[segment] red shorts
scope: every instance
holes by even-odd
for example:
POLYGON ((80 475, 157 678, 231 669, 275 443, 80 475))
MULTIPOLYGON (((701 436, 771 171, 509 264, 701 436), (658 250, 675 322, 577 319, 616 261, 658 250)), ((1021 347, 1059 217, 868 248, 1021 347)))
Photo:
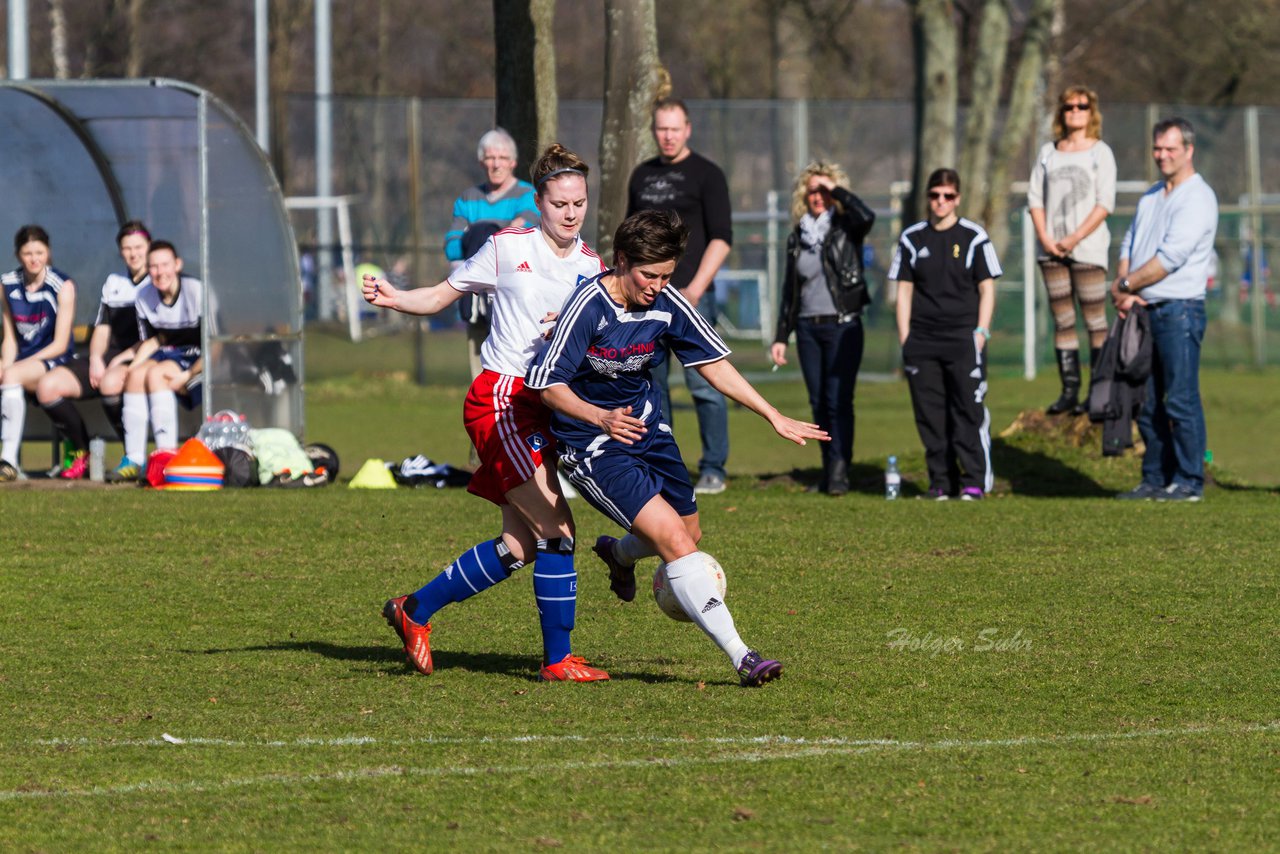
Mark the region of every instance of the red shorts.
POLYGON ((532 478, 537 467, 543 464, 544 456, 549 464, 555 462, 550 425, 550 410, 542 403, 539 391, 524 389, 524 378, 504 375, 485 369, 472 383, 464 404, 464 426, 477 452, 480 463, 469 484, 468 491, 499 505, 507 505, 506 493, 532 478))

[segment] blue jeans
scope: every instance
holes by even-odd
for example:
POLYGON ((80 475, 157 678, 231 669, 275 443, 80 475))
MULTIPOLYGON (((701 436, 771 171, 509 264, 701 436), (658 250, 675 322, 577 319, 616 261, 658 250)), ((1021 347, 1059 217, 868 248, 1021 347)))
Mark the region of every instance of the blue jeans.
POLYGON ((864 332, 860 318, 856 317, 843 323, 830 322, 822 323, 799 316, 796 327, 797 352, 808 394, 813 420, 831 436, 830 443, 817 443, 824 448, 831 459, 851 462, 855 432, 854 399, 855 385, 864 350, 864 332))
MULTIPOLYGON (((725 468, 729 452, 728 409, 726 398, 707 382, 696 369, 687 369, 685 373, 685 381, 693 400, 700 433, 702 453, 697 469, 700 474, 714 473, 723 478, 726 474, 725 468)), ((674 422, 669 389, 669 369, 671 360, 669 355, 654 373, 654 378, 660 387, 664 415, 668 424, 674 429, 674 422)), ((696 308, 713 326, 716 321, 714 295, 709 289, 696 308)))
POLYGON ((1142 464, 1143 482, 1156 487, 1183 486, 1199 494, 1203 491, 1206 429, 1199 387, 1199 369, 1201 346, 1206 326, 1205 306, 1202 299, 1166 300, 1148 307, 1154 349, 1152 371, 1146 387, 1146 399, 1137 424, 1146 446, 1142 464))

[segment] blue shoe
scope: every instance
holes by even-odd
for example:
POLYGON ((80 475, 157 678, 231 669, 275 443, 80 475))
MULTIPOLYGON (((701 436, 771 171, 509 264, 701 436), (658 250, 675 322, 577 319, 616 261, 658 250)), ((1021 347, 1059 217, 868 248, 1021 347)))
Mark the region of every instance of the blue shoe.
POLYGON ((764 659, 755 651, 749 649, 738 668, 738 672, 742 687, 758 687, 781 676, 783 665, 776 660, 764 659))
POLYGON ((107 478, 109 482, 121 482, 136 481, 141 477, 142 467, 125 456, 120 463, 110 474, 107 478))
POLYGON ((1182 484, 1172 484, 1156 496, 1155 500, 1159 502, 1186 502, 1191 503, 1202 501, 1202 496, 1189 486, 1182 484))
POLYGON ((1117 500, 1136 501, 1142 501, 1153 500, 1165 493, 1164 488, 1150 484, 1144 481, 1140 483, 1137 487, 1127 492, 1121 493, 1116 496, 1117 500))

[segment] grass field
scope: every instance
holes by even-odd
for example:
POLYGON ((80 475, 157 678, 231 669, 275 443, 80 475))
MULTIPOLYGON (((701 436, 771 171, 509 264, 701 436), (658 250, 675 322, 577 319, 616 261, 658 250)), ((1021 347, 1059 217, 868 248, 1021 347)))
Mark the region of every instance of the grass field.
MULTIPOLYGON (((527 573, 436 617, 436 675, 410 673, 377 611, 386 597, 414 589, 465 548, 495 532, 496 512, 458 490, 265 490, 173 495, 128 488, 7 488, 0 493, 10 539, 0 571, 0 849, 471 850, 1167 849, 1276 850, 1280 816, 1280 717, 1277 679, 1280 450, 1268 423, 1280 375, 1205 373, 1216 480, 1202 505, 1120 505, 1109 496, 1136 481, 1135 459, 1105 460, 1055 434, 1028 430, 996 443, 997 496, 979 504, 882 500, 880 466, 888 452, 903 457, 910 495, 924 476, 904 387, 893 382, 860 387, 856 492, 837 500, 802 491, 815 474, 816 450, 786 447, 752 414, 734 411, 730 491, 701 501, 706 547, 728 570, 728 601, 746 641, 787 664, 784 679, 759 690, 742 690, 719 651, 693 627, 665 619, 645 594, 629 605, 616 602, 593 555, 581 548, 577 650, 614 675, 607 685, 539 684, 537 626, 527 573)), ((337 446, 348 477, 363 459, 420 453, 465 463, 460 387, 405 385, 404 341, 378 340, 358 354, 324 341, 309 355, 308 437, 337 446)), ((996 378, 990 400, 997 428, 1053 396, 1050 383, 996 378)), ((763 388, 789 412, 804 414, 804 390, 782 371, 763 388)), ((597 512, 575 503, 581 544, 613 530, 597 512)), ((692 410, 680 410, 676 431, 691 432, 692 410)))

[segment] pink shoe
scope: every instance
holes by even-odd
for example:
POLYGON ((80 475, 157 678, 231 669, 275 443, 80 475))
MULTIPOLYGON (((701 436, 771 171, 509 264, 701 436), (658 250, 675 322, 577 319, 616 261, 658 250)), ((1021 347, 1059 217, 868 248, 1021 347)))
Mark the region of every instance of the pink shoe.
POLYGON ((70 463, 59 474, 60 478, 71 480, 82 479, 87 476, 89 465, 89 453, 86 451, 76 451, 70 463))

